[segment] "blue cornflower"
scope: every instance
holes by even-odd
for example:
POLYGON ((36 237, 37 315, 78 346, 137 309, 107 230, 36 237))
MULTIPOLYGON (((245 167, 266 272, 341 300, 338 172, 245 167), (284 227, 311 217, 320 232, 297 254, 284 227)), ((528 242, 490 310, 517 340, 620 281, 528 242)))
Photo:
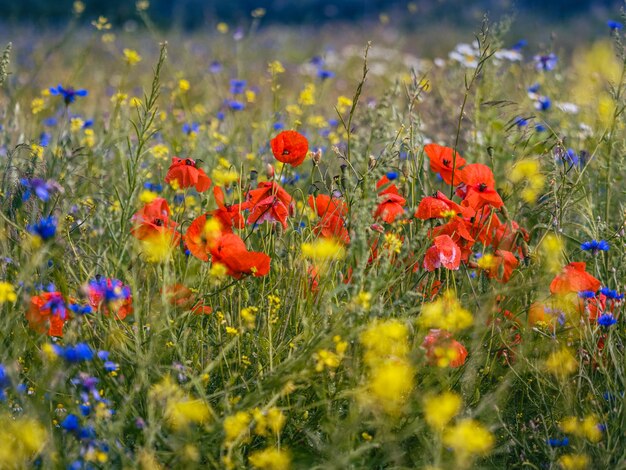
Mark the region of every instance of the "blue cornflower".
POLYGON ((512 46, 509 48, 512 50, 520 51, 518 50, 520 50, 528 44, 528 41, 524 39, 522 39, 520 40, 512 46))
POLYGON ((67 431, 72 432, 77 431, 79 428, 79 420, 77 416, 73 414, 69 414, 61 423, 61 427, 67 431))
POLYGON ((216 74, 222 71, 222 64, 218 61, 213 61, 209 66, 209 72, 213 74, 216 74))
POLYGON ((92 307, 90 305, 70 304, 69 309, 76 314, 80 316, 92 313, 93 311, 92 307))
POLYGON ((568 437, 564 437, 561 439, 553 438, 549 438, 548 440, 548 444, 552 447, 564 447, 568 445, 569 441, 568 437))
POLYGON ((82 404, 84 405, 80 405, 79 407, 83 416, 88 416, 91 412, 91 407, 88 405, 82 404))
POLYGON ((182 127, 183 132, 188 135, 192 133, 198 133, 199 131, 199 124, 196 122, 194 122, 190 124, 188 123, 184 123, 182 127))
POLYGON ((225 113, 221 111, 219 111, 216 113, 216 117, 219 121, 223 121, 225 117, 225 113))
POLYGON ((105 371, 110 372, 115 371, 118 369, 118 365, 112 361, 105 361, 104 366, 105 371))
POLYGON ((0 401, 4 401, 6 398, 6 394, 5 390, 10 384, 10 379, 7 374, 4 365, 0 364, 0 401))
POLYGON ((324 59, 320 56, 314 56, 310 61, 311 64, 316 66, 319 67, 323 66, 324 62, 324 59))
POLYGON ((74 346, 67 346, 64 348, 55 344, 55 352, 62 357, 69 363, 75 363, 89 361, 93 360, 94 354, 90 347, 85 343, 78 343, 74 346))
POLYGON ((593 291, 582 291, 578 292, 578 298, 589 299, 594 298, 596 297, 596 293, 593 291))
POLYGON ((588 241, 581 244, 581 249, 584 251, 590 251, 594 254, 600 251, 609 251, 610 247, 609 243, 607 241, 603 240, 598 241, 594 239, 595 240, 588 241))
POLYGON ((37 178, 30 179, 32 180, 24 179, 20 180, 21 185, 25 187, 25 190, 21 200, 28 201, 32 193, 33 193, 41 200, 45 202, 49 200, 51 193, 57 188, 49 183, 41 179, 37 178))
POLYGON ((535 124, 535 131, 539 133, 544 132, 547 130, 546 126, 545 126, 541 124, 537 124, 536 126, 535 124))
POLYGON ((580 158, 572 148, 568 148, 566 152, 561 152, 560 154, 562 163, 566 163, 572 166, 576 165, 580 163, 580 158))
POLYGON ((611 31, 615 31, 622 30, 623 28, 623 24, 619 22, 612 20, 608 20, 607 22, 607 26, 609 27, 611 31))
POLYGON ((43 122, 45 126, 52 127, 56 126, 57 122, 57 119, 54 117, 50 117, 45 119, 44 118, 43 122))
POLYGON ((49 144, 52 138, 51 134, 47 132, 42 132, 40 135, 40 145, 44 147, 47 147, 49 144))
POLYGON ((386 173, 386 177, 391 181, 392 181, 398 178, 398 173, 394 171, 391 171, 386 173))
POLYGON ((524 127, 528 125, 528 120, 522 117, 519 117, 519 116, 514 119, 513 123, 519 127, 524 127))
POLYGON ((599 325, 603 326, 603 327, 607 328, 617 323, 617 319, 610 313, 605 313, 601 315, 600 316, 597 321, 599 325))
POLYGON ((246 80, 235 79, 231 79, 230 82, 230 93, 234 95, 241 94, 245 91, 246 85, 247 84, 246 80))
POLYGON ((556 67, 558 60, 557 56, 553 53, 545 55, 536 55, 534 58, 535 66, 538 71, 551 71, 556 67))
POLYGON ((57 224, 57 220, 52 216, 40 219, 36 224, 31 224, 27 226, 27 229, 31 234, 39 236, 43 241, 48 240, 54 237, 56 233, 57 224))
POLYGON ((335 77, 335 73, 332 71, 320 68, 317 72, 317 77, 323 80, 329 79, 335 77))
POLYGON ((529 87, 528 86, 527 92, 530 94, 535 94, 539 91, 540 87, 540 84, 538 83, 534 83, 534 84, 529 87))
POLYGON ((234 111, 240 111, 244 109, 245 109, 245 104, 239 101, 235 100, 229 100, 228 99, 227 104, 230 109, 234 111))
POLYGON ((285 128, 285 125, 281 122, 275 122, 273 125, 273 129, 277 131, 281 130, 285 128))
POLYGON ((52 95, 61 95, 63 98, 66 105, 68 105, 74 102, 77 96, 79 97, 83 97, 88 95, 88 91, 84 89, 75 89, 71 87, 64 88, 59 84, 56 88, 52 87, 49 90, 52 95))
POLYGON ((600 293, 604 295, 607 299, 616 300, 620 300, 624 298, 624 294, 620 294, 615 290, 611 290, 611 289, 607 287, 603 287, 600 289, 600 293))
POLYGON ((144 188, 148 190, 153 192, 160 193, 163 189, 163 188, 162 184, 158 183, 157 183, 148 182, 144 183, 144 188))
POLYGON ((551 99, 546 96, 539 96, 536 101, 535 104, 535 108, 538 110, 543 111, 547 111, 551 106, 551 99))

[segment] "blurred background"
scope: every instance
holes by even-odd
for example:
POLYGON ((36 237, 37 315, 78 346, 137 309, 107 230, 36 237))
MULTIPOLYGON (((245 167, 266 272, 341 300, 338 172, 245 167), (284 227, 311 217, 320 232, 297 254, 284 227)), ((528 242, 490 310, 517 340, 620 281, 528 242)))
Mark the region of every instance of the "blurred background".
MULTIPOLYGON (((280 24, 304 25, 325 22, 337 22, 374 21, 387 14, 390 18, 401 18, 398 27, 408 27, 428 23, 438 18, 461 27, 489 12, 492 17, 515 12, 521 20, 532 18, 546 24, 570 20, 576 17, 606 17, 608 12, 618 13, 624 2, 618 0, 411 0, 230 0, 150 0, 150 17, 162 28, 195 29, 218 21, 237 22, 250 17, 250 12, 258 8, 266 9, 263 25, 280 24)), ((71 17, 73 0, 0 0, 0 21, 4 23, 31 22, 40 25, 61 22, 71 17)), ((135 18, 135 0, 83 0, 86 8, 83 18, 104 15, 114 22, 121 23, 135 18)))

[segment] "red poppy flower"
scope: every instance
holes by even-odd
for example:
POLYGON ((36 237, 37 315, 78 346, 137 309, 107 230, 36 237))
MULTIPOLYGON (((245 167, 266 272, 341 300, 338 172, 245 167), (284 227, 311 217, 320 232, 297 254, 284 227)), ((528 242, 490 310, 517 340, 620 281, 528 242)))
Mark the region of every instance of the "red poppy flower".
POLYGON ((166 200, 162 198, 155 198, 153 201, 147 204, 140 210, 134 214, 131 220, 134 222, 134 226, 131 230, 131 234, 135 237, 141 240, 145 240, 155 235, 161 235, 169 233, 172 238, 172 244, 177 244, 180 236, 174 228, 178 225, 174 221, 169 219, 170 210, 166 200))
POLYGON ((583 291, 591 291, 596 292, 601 286, 601 282, 593 276, 586 272, 586 262, 572 262, 563 268, 561 272, 553 279, 550 285, 550 289, 551 293, 556 294, 577 293, 583 291))
POLYGON ((494 254, 492 266, 491 265, 487 271, 488 277, 495 279, 502 283, 508 282, 514 269, 519 265, 519 261, 512 252, 503 250, 497 250, 494 254))
POLYGON ((386 175, 380 178, 376 184, 376 188, 379 189, 384 186, 384 189, 380 190, 378 194, 380 195, 391 194, 399 195, 399 191, 396 185, 392 183, 386 175))
POLYGON ((221 222, 218 218, 214 220, 218 222, 219 228, 215 231, 209 231, 207 225, 207 215, 203 214, 192 221, 184 236, 184 241, 187 248, 193 256, 205 262, 209 260, 210 245, 216 241, 222 234, 223 227, 221 222))
POLYGON ((87 293, 91 307, 95 310, 101 309, 104 314, 108 317, 112 311, 116 319, 123 320, 129 315, 133 313, 132 296, 130 288, 118 279, 104 278, 98 276, 95 280, 90 281, 86 287, 87 293))
POLYGON ((466 164, 466 160, 456 153, 456 160, 454 157, 454 150, 451 148, 432 143, 425 146, 424 150, 430 161, 430 167, 432 171, 439 174, 445 183, 455 186, 459 181, 459 177, 460 169, 466 164), (453 168, 454 170, 454 183, 453 180, 453 168))
POLYGON ((69 310, 65 307, 65 302, 61 293, 56 292, 45 292, 40 295, 31 297, 28 311, 26 313, 26 317, 30 328, 40 333, 46 333, 50 336, 63 337, 63 325, 69 318, 69 310))
POLYGON ((308 203, 312 210, 316 212, 319 217, 323 217, 327 215, 342 216, 346 216, 348 209, 344 201, 338 198, 323 194, 319 194, 314 199, 313 195, 309 195, 308 199, 308 203))
POLYGON ((202 314, 210 314, 212 311, 212 307, 204 305, 204 300, 197 300, 197 295, 184 285, 180 284, 173 284, 175 285, 165 287, 165 294, 169 303, 175 307, 190 311, 195 314, 201 315, 202 314))
POLYGON ((210 250, 212 257, 212 262, 223 264, 227 269, 227 274, 237 279, 241 278, 244 274, 252 274, 258 277, 268 275, 270 268, 270 257, 264 253, 248 251, 244 242, 238 235, 231 233, 225 233, 220 237, 211 245, 210 250))
POLYGON ((259 224, 265 221, 274 222, 280 222, 284 228, 287 228, 287 219, 289 215, 292 215, 294 206, 291 196, 281 187, 277 184, 272 182, 264 182, 259 184, 257 188, 248 192, 245 207, 251 210, 250 214, 247 220, 247 224, 259 224))
POLYGON ((425 338, 421 346, 426 352, 426 356, 430 364, 442 367, 449 367, 456 368, 461 366, 465 363, 468 353, 466 349, 462 344, 455 340, 449 332, 445 330, 435 329, 431 329, 425 338))
POLYGON ((441 267, 442 266, 450 270, 455 270, 459 269, 461 257, 461 251, 458 245, 454 242, 450 236, 446 235, 441 235, 434 238, 433 245, 427 250, 423 264, 424 268, 429 272, 441 267))
POLYGON ((463 184, 457 190, 457 192, 468 206, 477 211, 481 209, 484 205, 489 205, 495 208, 499 208, 503 206, 503 202, 500 196, 495 189, 495 180, 492 172, 490 168, 483 164, 476 163, 465 166, 459 173, 459 179, 463 184))
POLYGON ((199 192, 203 192, 209 189, 211 185, 211 180, 201 168, 197 168, 195 160, 189 158, 183 159, 176 157, 172 157, 172 161, 164 181, 169 184, 173 181, 177 181, 180 188, 185 188, 194 187, 199 192))
POLYGON ((308 152, 308 142, 306 138, 296 131, 290 130, 280 132, 280 133, 269 142, 274 156, 278 161, 297 167, 303 162, 308 152))
POLYGON ((471 246, 475 241, 470 232, 471 227, 471 223, 460 217, 456 217, 451 219, 445 224, 433 228, 430 235, 434 238, 441 235, 449 235, 459 246, 462 244, 468 244, 471 246))
POLYGON ((414 216, 419 219, 424 220, 445 217, 448 213, 453 212, 460 215, 463 211, 462 207, 448 198, 439 190, 435 196, 424 197, 420 202, 414 216))
POLYGON ((213 189, 215 199, 218 206, 218 208, 210 213, 219 220, 223 226, 223 231, 228 232, 232 232, 232 227, 235 227, 239 229, 243 228, 245 224, 245 220, 242 211, 246 208, 241 204, 226 205, 224 202, 224 194, 222 190, 219 186, 215 186, 213 189))
MULTIPOLYGON (((392 223, 400 216, 404 214, 404 205, 406 204, 406 200, 400 195, 398 189, 395 184, 392 184, 379 192, 379 203, 374 215, 375 218, 380 218, 387 223, 392 223)), ((377 190, 390 182, 390 180, 384 175, 377 183, 377 190)))

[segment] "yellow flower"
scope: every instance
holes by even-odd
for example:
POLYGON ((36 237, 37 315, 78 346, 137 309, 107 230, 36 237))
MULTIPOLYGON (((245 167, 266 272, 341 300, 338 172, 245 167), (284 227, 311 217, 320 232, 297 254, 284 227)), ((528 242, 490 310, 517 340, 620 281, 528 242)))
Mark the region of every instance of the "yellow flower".
POLYGON ((376 401, 387 414, 398 414, 402 409, 406 401, 414 386, 414 368, 405 359, 390 359, 372 368, 370 378, 367 390, 372 394, 376 401))
POLYGON ((465 329, 473 324, 473 318, 472 314, 461 306, 452 291, 447 291, 439 299, 422 307, 422 311, 418 321, 421 326, 428 328, 438 328, 453 332, 465 329))
POLYGON ((93 148, 94 147, 96 142, 95 138, 95 134, 93 129, 85 129, 83 138, 81 141, 81 145, 91 148, 93 148))
POLYGON ((72 117, 70 121, 70 128, 71 132, 77 132, 82 129, 85 123, 80 117, 72 117))
POLYGON ((81 1, 75 1, 73 4, 73 12, 77 15, 79 15, 83 13, 85 9, 85 4, 81 1))
POLYGON ((345 247, 340 243, 331 239, 318 239, 310 243, 303 243, 301 246, 302 253, 304 257, 311 259, 317 262, 325 262, 335 260, 342 260, 345 256, 345 247))
POLYGON ((271 75, 276 75, 284 73, 285 71, 284 67, 280 61, 276 60, 274 61, 269 63, 268 66, 268 70, 271 75))
POLYGON ((397 235, 393 233, 386 233, 384 237, 384 248, 388 250, 391 253, 400 253, 402 246, 402 239, 397 235))
POLYGON ((165 416, 168 422, 176 431, 187 427, 191 424, 202 424, 209 420, 210 412, 208 405, 204 402, 200 400, 194 400, 187 397, 180 400, 174 399, 168 401, 165 412, 165 416))
POLYGON ((326 368, 332 369, 336 368, 340 365, 341 361, 340 357, 335 353, 326 349, 321 349, 316 352, 313 357, 316 361, 316 365, 315 368, 317 372, 321 372, 326 368))
POLYGON ((372 294, 368 292, 361 291, 353 300, 354 304, 359 307, 366 311, 370 309, 371 308, 371 304, 372 294))
POLYGON ((365 347, 364 360, 368 366, 374 367, 391 357, 403 358, 407 355, 409 350, 408 339, 408 329, 405 323, 398 320, 392 320, 382 321, 374 320, 360 336, 360 342, 365 347))
POLYGON ((167 158, 169 154, 169 150, 167 146, 163 144, 155 144, 150 150, 150 151, 155 158, 160 159, 165 159, 167 158))
POLYGON ((150 5, 148 0, 138 0, 136 3, 136 9, 141 12, 142 11, 146 11, 149 7, 150 5))
POLYGON ((256 320, 256 315, 259 311, 258 307, 251 306, 243 308, 240 312, 240 315, 242 319, 246 324, 247 327, 251 329, 254 328, 256 320))
POLYGON ((555 274, 560 272, 564 263, 563 262, 563 255, 564 245, 562 240, 558 235, 552 234, 548 234, 544 238, 539 247, 539 251, 543 265, 548 272, 555 274))
POLYGON ((114 42, 116 37, 115 34, 111 33, 106 33, 102 35, 101 40, 104 44, 112 43, 114 42))
POLYGON ((342 114, 351 109, 353 103, 351 99, 344 96, 339 96, 338 98, 336 107, 340 114, 342 114))
POLYGON ((140 241, 143 255, 146 261, 153 263, 159 263, 164 262, 170 259, 174 250, 176 247, 174 238, 170 232, 159 232, 140 241))
POLYGON ((304 86, 306 87, 301 91, 298 102, 302 106, 311 106, 315 104, 315 98, 314 96, 316 89, 315 85, 312 82, 304 86))
POLYGON ((190 83, 188 80, 184 79, 180 79, 178 83, 178 88, 181 93, 185 93, 190 90, 190 83))
POLYGON ((558 377, 562 377, 563 378, 575 372, 578 368, 578 362, 572 354, 567 348, 563 347, 563 348, 550 354, 544 363, 547 370, 551 373, 558 377))
POLYGON ((225 34, 228 33, 229 29, 228 25, 226 23, 222 22, 221 22, 217 24, 217 29, 221 34, 225 34))
POLYGON ((264 450, 252 452, 249 457, 249 462, 252 467, 263 470, 288 470, 291 465, 291 460, 289 454, 285 451, 272 448, 269 448, 264 450))
POLYGON ((36 144, 31 144, 30 148, 31 150, 31 155, 34 157, 42 159, 44 151, 44 147, 40 145, 36 144))
POLYGON ((120 106, 125 104, 128 97, 127 93, 118 92, 114 94, 113 94, 111 98, 111 102, 120 106))
POLYGON ((535 202, 545 183, 545 177, 540 170, 540 165, 537 160, 529 159, 525 159, 517 162, 513 167, 509 173, 509 180, 514 183, 524 182, 525 186, 521 192, 521 196, 527 203, 531 204, 535 202))
POLYGON ((158 197, 158 194, 155 192, 147 190, 145 190, 140 193, 139 198, 140 202, 147 204, 151 202, 158 197))
POLYGON ((566 454, 559 458, 558 462, 561 467, 565 470, 585 470, 590 468, 590 460, 588 456, 584 454, 566 454))
POLYGON ((459 462, 465 461, 475 455, 487 455, 491 450, 494 444, 494 438, 490 431, 488 430, 478 422, 472 419, 463 419, 444 433, 443 441, 445 445, 453 449, 459 462))
POLYGON ((239 179, 239 173, 234 170, 224 170, 220 168, 214 168, 211 173, 211 176, 213 180, 215 185, 222 186, 227 186, 238 181, 239 179))
POLYGON ((18 299, 14 289, 13 285, 9 283, 5 282, 0 282, 0 304, 7 302, 14 302, 18 299))
POLYGON ((493 255, 488 253, 482 256, 478 259, 477 264, 479 268, 485 270, 489 270, 494 266, 495 260, 493 255))
POLYGON ((227 445, 237 440, 242 435, 249 432, 249 427, 251 423, 252 417, 247 411, 239 411, 234 415, 228 416, 224 419, 223 426, 225 434, 225 441, 227 445))
POLYGON ((142 58, 136 51, 131 49, 125 48, 123 51, 124 59, 128 65, 132 66, 136 64, 142 60, 142 58))
POLYGON ((31 111, 33 115, 35 115, 41 112, 45 107, 45 103, 44 99, 40 98, 34 98, 31 102, 31 111))
POLYGON ((596 416, 590 415, 581 420, 575 417, 567 417, 561 422, 560 426, 563 432, 587 439, 592 442, 599 442, 602 438, 602 433, 599 422, 596 416))
POLYGON ((30 468, 32 464, 31 460, 41 452, 48 438, 45 428, 38 422, 33 419, 22 417, 13 418, 7 415, 0 415, 0 462, 2 462, 4 468, 30 468))
POLYGON ((91 23, 97 30, 101 31, 106 30, 110 30, 112 26, 111 25, 106 17, 102 16, 101 16, 96 20, 98 21, 92 21, 92 23, 91 23))
POLYGON ((268 430, 275 435, 279 434, 284 426, 286 419, 285 415, 277 407, 272 407, 266 411, 262 411, 257 408, 253 411, 253 416, 255 423, 255 433, 261 436, 265 436, 268 434, 268 430))
POLYGON ((425 420, 430 426, 436 430, 441 430, 458 414, 461 409, 462 401, 460 397, 456 394, 451 392, 446 392, 440 395, 430 396, 424 400, 424 408, 425 420))

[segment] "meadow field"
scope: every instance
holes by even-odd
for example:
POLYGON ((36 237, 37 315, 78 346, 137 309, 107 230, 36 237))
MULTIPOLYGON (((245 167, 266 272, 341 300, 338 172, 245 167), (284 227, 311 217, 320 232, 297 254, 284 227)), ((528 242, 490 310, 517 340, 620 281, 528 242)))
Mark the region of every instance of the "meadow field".
POLYGON ((191 33, 161 32, 151 21, 148 1, 137 1, 137 22, 122 28, 103 17, 83 19, 83 3, 75 2, 73 20, 55 29, 19 28, 2 30, 0 73, 0 468, 120 469, 437 469, 512 468, 577 470, 626 468, 626 337, 623 294, 626 289, 625 44, 620 12, 604 20, 605 34, 592 40, 572 32, 523 38, 511 33, 512 19, 478 20, 472 32, 452 31, 438 42, 436 24, 428 31, 402 32, 384 15, 368 27, 264 28, 262 8, 240 25, 222 23, 191 33))

